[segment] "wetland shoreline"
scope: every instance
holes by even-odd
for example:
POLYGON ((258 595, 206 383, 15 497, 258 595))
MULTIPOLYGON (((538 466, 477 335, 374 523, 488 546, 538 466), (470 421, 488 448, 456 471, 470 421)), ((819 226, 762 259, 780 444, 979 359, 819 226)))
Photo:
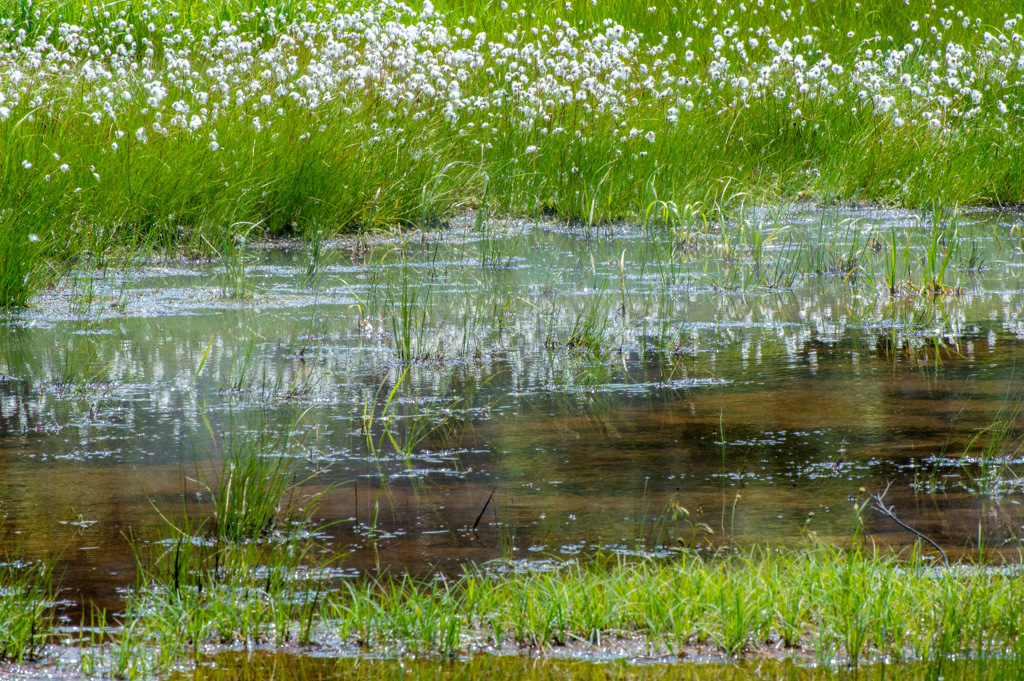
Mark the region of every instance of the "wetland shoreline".
POLYGON ((1024 170, 1021 163, 1024 57, 1020 10, 1007 0, 931 10, 888 1, 869 8, 798 2, 725 8, 706 0, 679 9, 608 0, 563 5, 363 2, 343 7, 321 2, 284 6, 192 0, 181 7, 158 1, 81 7, 51 0, 0 3, 0 133, 5 139, 0 184, 0 306, 17 309, 74 268, 158 253, 225 257, 252 238, 296 236, 315 246, 335 235, 397 226, 430 229, 467 210, 485 221, 493 216, 554 216, 590 227, 642 219, 687 240, 695 228, 734 218, 744 207, 802 201, 872 201, 913 208, 1020 205, 1024 200, 1024 170))
POLYGON ((0 498, 6 558, 0 565, 0 654, 12 675, 105 678, 558 678, 915 678, 1018 679, 1024 664, 1020 545, 1024 538, 1024 419, 1015 359, 1024 351, 1024 220, 1024 167, 1024 18, 1008 0, 946 7, 792 1, 645 7, 626 0, 562 3, 413 2, 287 3, 137 0, 81 6, 55 0, 0 0, 0 380, 0 498))
POLYGON ((1012 365, 1022 343, 1016 326, 1021 252, 1011 239, 1021 217, 1011 213, 877 213, 821 209, 782 216, 768 228, 753 214, 684 245, 658 230, 624 224, 594 234, 550 224, 516 222, 399 238, 324 243, 322 249, 249 245, 236 262, 154 263, 127 272, 83 272, 4 327, 6 480, 3 492, 11 546, 22 546, 7 596, 26 595, 34 610, 7 600, 12 619, 7 656, 26 662, 39 655, 63 675, 157 677, 186 666, 198 674, 258 674, 265 663, 316 676, 303 656, 350 656, 378 672, 379 657, 465 673, 521 655, 549 657, 531 678, 562 655, 604 661, 612 648, 643 667, 683 654, 670 673, 719 674, 716 660, 782 659, 779 674, 894 673, 932 675, 949 663, 968 676, 1011 678, 1018 658, 1021 464, 1022 433, 1012 365), (43 566, 67 580, 54 595, 47 577, 36 592, 15 580, 27 565, 43 566), (215 662, 247 648, 258 654, 239 668, 215 662), (917 533, 937 541, 952 561, 950 568, 917 533), (67 558, 47 559, 55 542, 65 542, 67 558))

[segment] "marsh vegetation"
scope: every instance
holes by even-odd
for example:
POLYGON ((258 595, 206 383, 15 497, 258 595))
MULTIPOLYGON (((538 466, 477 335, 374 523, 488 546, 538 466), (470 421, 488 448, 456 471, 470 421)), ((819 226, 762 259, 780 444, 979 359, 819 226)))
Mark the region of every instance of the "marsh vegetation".
POLYGON ((1011 2, 964 7, 767 2, 646 7, 616 0, 567 4, 288 4, 0 2, 0 304, 8 311, 0 330, 0 497, 6 555, 0 566, 0 654, 20 674, 39 664, 63 676, 153 678, 187 672, 201 678, 502 674, 524 678, 675 674, 718 679, 749 672, 747 658, 778 677, 1013 677, 1024 661, 1020 602, 1024 431, 1016 359, 1022 348, 1024 245, 1019 167, 1024 43, 1011 2), (600 669, 560 657, 618 661, 600 669), (514 652, 546 659, 527 670, 514 652))
MULTIPOLYGON (((763 204, 802 198, 818 201, 876 201, 910 207, 959 204, 1012 205, 1022 200, 1020 97, 1024 60, 1018 5, 1004 1, 943 7, 887 2, 870 6, 751 2, 725 7, 711 1, 644 7, 623 0, 571 3, 358 3, 161 2, 75 3, 52 0, 5 0, 0 6, 0 131, 5 144, 0 176, 0 303, 16 308, 79 262, 98 267, 129 252, 224 256, 229 282, 244 264, 231 256, 239 243, 260 236, 296 236, 315 242, 325 234, 397 225, 427 228, 469 209, 508 215, 553 215, 590 226, 645 216, 682 230, 745 202, 763 204)), ((226 295, 246 293, 228 284, 226 295)))
POLYGON ((186 663, 202 668, 236 649, 434 659, 497 652, 714 660, 764 654, 833 669, 898 663, 901 673, 933 674, 951 659, 996 658, 991 667, 965 666, 963 673, 994 674, 1016 656, 1022 437, 1014 362, 1019 346, 1020 217, 1012 212, 747 209, 715 224, 694 223, 686 237, 650 223, 593 228, 468 216, 446 230, 244 247, 246 297, 222 296, 223 263, 152 260, 121 270, 82 271, 7 323, 3 338, 7 466, 5 512, 27 566, 43 566, 24 650, 72 673, 151 677, 186 663))

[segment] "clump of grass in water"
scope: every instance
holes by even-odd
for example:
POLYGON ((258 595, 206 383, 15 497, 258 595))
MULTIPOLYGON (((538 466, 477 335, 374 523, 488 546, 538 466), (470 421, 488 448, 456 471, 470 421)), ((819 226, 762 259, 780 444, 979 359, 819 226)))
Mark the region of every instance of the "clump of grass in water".
POLYGON ((252 257, 247 250, 246 246, 249 235, 258 225, 245 225, 244 231, 240 232, 232 228, 227 229, 223 234, 217 251, 221 258, 224 269, 224 273, 221 279, 221 295, 225 298, 239 300, 247 300, 253 298, 256 294, 256 285, 249 271, 252 257))
POLYGON ((284 536, 287 525, 304 522, 324 491, 299 505, 299 488, 318 474, 316 470, 304 480, 296 480, 296 464, 301 458, 297 453, 301 439, 294 435, 300 418, 285 427, 274 429, 261 419, 251 429, 244 429, 232 423, 224 444, 220 467, 206 468, 194 454, 195 479, 182 478, 182 507, 178 513, 156 509, 177 537, 204 541, 241 543, 261 540, 273 535, 284 536), (190 495, 186 493, 187 482, 199 485, 194 497, 198 502, 198 510, 190 506, 190 495))
POLYGON ((208 475, 197 465, 197 478, 212 500, 190 514, 183 488, 183 510, 174 518, 162 513, 168 524, 165 538, 149 542, 134 541, 138 585, 127 597, 121 630, 112 643, 94 642, 83 657, 83 670, 101 670, 119 677, 138 678, 163 673, 187 659, 197 662, 205 646, 219 644, 265 645, 304 644, 311 641, 327 593, 331 567, 339 555, 325 552, 307 533, 289 531, 307 524, 319 494, 297 508, 295 501, 299 484, 293 481, 293 425, 272 434, 261 423, 254 433, 232 432, 227 441, 221 471, 208 475))
MULTIPOLYGON (((563 349, 575 354, 592 358, 600 357, 605 352, 609 322, 605 291, 602 287, 597 293, 589 295, 572 318, 569 328, 550 334, 544 344, 551 350, 563 349)), ((555 324, 555 310, 551 311, 551 324, 555 324)))
MULTIPOLYGON (((278 530, 288 521, 301 520, 308 507, 296 508, 296 497, 299 486, 306 480, 295 482, 295 457, 294 425, 274 431, 267 428, 265 423, 259 423, 253 430, 243 431, 233 428, 226 438, 222 465, 209 474, 197 462, 196 469, 197 480, 211 499, 208 505, 210 513, 202 523, 203 534, 215 540, 239 542, 264 537, 278 530)), ((186 512, 182 517, 187 521, 189 516, 186 512)))
POLYGON ((982 429, 970 440, 961 456, 962 466, 967 481, 966 486, 969 492, 998 499, 1013 491, 1021 489, 1024 485, 1020 475, 1014 469, 1013 464, 1018 461, 1024 445, 1017 423, 1024 408, 1024 396, 1017 395, 1004 403, 990 425, 982 429))
POLYGON ((25 562, 18 553, 12 555, 4 555, 0 564, 0 660, 10 660, 21 663, 35 659, 49 639, 51 628, 55 623, 55 603, 56 591, 52 562, 25 562))

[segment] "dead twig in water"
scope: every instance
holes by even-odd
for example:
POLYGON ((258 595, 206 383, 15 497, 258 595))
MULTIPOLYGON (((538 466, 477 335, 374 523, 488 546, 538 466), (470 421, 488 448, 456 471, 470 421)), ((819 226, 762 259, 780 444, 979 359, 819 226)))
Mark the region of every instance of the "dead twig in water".
POLYGON ((471 529, 475 532, 497 489, 497 486, 495 486, 485 503, 471 529))
POLYGON ((881 514, 889 518, 901 527, 927 542, 939 552, 945 565, 949 566, 949 560, 943 549, 933 540, 921 532, 900 520, 896 514, 892 506, 886 506, 883 501, 891 485, 891 481, 882 492, 871 496, 874 501, 874 509, 881 514))

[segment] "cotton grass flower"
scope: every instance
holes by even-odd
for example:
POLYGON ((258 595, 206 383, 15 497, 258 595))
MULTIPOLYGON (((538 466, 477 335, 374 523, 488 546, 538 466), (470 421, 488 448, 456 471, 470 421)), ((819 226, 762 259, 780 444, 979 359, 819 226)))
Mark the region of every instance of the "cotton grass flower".
POLYGON ((293 134, 300 139, 333 132, 322 121, 351 120, 368 131, 362 145, 406 142, 407 134, 394 132, 401 125, 425 126, 434 136, 457 135, 457 144, 473 145, 486 163, 497 140, 520 135, 516 147, 549 135, 557 145, 609 139, 609 154, 621 154, 640 135, 653 145, 659 122, 684 133, 699 121, 680 112, 707 111, 709 115, 742 117, 747 109, 787 114, 805 124, 826 120, 829 115, 892 123, 877 130, 1010 125, 1002 138, 1012 135, 1014 121, 1004 118, 1020 104, 1024 69, 1024 41, 1010 29, 973 38, 967 45, 922 30, 915 20, 900 44, 880 36, 856 42, 854 31, 835 27, 819 32, 796 21, 773 26, 746 9, 693 17, 693 24, 654 41, 610 18, 593 26, 556 16, 547 21, 512 9, 523 25, 507 34, 479 31, 474 17, 445 16, 428 4, 421 12, 400 3, 372 1, 353 9, 314 2, 288 18, 263 10, 193 27, 180 17, 146 4, 142 22, 133 25, 115 9, 94 15, 89 26, 68 25, 33 42, 0 37, 0 69, 9 75, 0 86, 0 119, 67 121, 67 129, 95 142, 91 149, 118 150, 109 130, 130 121, 138 143, 148 144, 151 132, 161 145, 202 144, 195 132, 221 133, 206 144, 211 152, 236 147, 227 135, 251 136, 254 147, 293 134), (907 112, 941 111, 939 121, 907 112))

